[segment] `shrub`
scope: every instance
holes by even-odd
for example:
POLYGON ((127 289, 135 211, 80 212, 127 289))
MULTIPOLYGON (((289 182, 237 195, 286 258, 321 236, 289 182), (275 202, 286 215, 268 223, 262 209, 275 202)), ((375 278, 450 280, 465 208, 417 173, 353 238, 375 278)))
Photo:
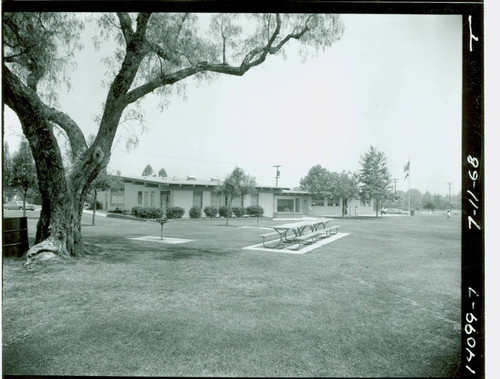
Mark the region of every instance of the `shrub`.
POLYGON ((264 214, 264 210, 261 206, 257 205, 251 205, 246 208, 246 213, 251 216, 257 216, 259 217, 263 215, 264 214))
POLYGON ((201 208, 196 206, 194 206, 190 209, 189 214, 190 218, 200 218, 201 216, 201 208))
POLYGON ((219 209, 219 215, 222 217, 232 217, 233 212, 232 211, 229 207, 225 206, 221 206, 219 209))
POLYGON ((232 209, 235 216, 238 217, 242 217, 245 213, 246 211, 244 207, 233 207, 232 209))
POLYGON ((175 219, 182 218, 185 212, 184 208, 180 207, 167 207, 166 210, 166 215, 167 219, 175 219))
POLYGON ((154 219, 161 218, 163 214, 163 213, 162 209, 158 208, 150 207, 133 207, 131 211, 132 215, 133 215, 139 218, 150 219, 154 219))
POLYGON ((212 218, 216 217, 218 212, 217 208, 210 206, 208 206, 203 209, 205 210, 203 210, 206 216, 207 217, 212 218))
POLYGON ((123 213, 121 208, 117 207, 113 210, 108 210, 109 213, 123 213))

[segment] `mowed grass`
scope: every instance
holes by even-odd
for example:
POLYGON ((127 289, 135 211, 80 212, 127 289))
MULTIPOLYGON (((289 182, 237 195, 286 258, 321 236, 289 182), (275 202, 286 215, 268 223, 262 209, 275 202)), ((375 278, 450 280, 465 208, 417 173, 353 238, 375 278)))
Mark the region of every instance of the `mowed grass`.
MULTIPOLYGON (((95 255, 69 262, 42 264, 31 270, 22 269, 22 259, 3 258, 3 370, 5 374, 163 376, 214 376, 443 377, 460 376, 460 225, 458 217, 447 221, 445 216, 386 217, 381 219, 334 220, 349 235, 305 254, 296 255, 241 249, 260 242, 259 234, 269 232, 265 227, 283 222, 261 219, 257 230, 257 219, 233 219, 227 227, 222 220, 179 220, 166 223, 164 236, 197 240, 180 245, 135 241, 128 238, 160 234, 160 225, 155 223, 98 218, 96 226, 90 226, 90 218, 84 214, 82 230, 95 255)), ((30 235, 34 234, 34 219, 30 219, 30 235)))

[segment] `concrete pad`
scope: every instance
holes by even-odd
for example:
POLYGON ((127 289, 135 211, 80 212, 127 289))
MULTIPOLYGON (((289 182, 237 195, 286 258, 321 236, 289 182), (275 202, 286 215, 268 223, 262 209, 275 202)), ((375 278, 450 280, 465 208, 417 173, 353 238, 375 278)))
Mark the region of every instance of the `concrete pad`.
POLYGON ((269 227, 264 227, 248 226, 242 226, 238 228, 246 229, 250 229, 265 230, 274 230, 273 228, 269 227))
MULTIPOLYGON (((341 238, 350 234, 351 233, 338 233, 327 238, 322 239, 310 245, 305 245, 301 249, 297 250, 292 250, 285 248, 280 249, 274 248, 268 248, 264 247, 262 243, 242 248, 242 249, 247 250, 255 250, 260 251, 281 253, 290 254, 303 254, 330 243, 341 238)), ((273 241, 269 241, 269 243, 278 242, 278 240, 273 241)))
POLYGON ((142 237, 130 238, 128 239, 135 240, 153 242, 158 242, 168 244, 179 244, 196 241, 196 240, 167 237, 163 237, 163 241, 159 236, 146 236, 142 237))

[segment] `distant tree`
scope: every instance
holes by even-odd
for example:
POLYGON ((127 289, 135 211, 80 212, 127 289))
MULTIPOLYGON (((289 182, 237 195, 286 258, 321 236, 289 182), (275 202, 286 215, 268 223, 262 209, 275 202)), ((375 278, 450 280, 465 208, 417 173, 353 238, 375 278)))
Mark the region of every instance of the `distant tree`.
POLYGON ((300 188, 311 193, 313 197, 329 198, 333 198, 333 185, 334 185, 332 173, 325 168, 320 165, 315 165, 310 169, 305 177, 300 179, 300 188))
MULTIPOLYGON (((422 204, 422 200, 423 196, 421 192, 417 189, 412 188, 414 189, 410 189, 410 206, 413 208, 417 209, 417 210, 421 208, 422 204)), ((408 195, 406 195, 406 199, 408 199, 408 195)), ((406 200, 406 204, 408 205, 408 203, 406 200)))
POLYGON ((158 173, 158 177, 167 177, 167 173, 165 169, 163 168, 162 167, 158 173))
POLYGON ((12 157, 10 153, 8 144, 4 140, 3 147, 2 166, 3 170, 2 183, 2 197, 4 205, 15 193, 15 189, 11 187, 12 180, 13 166, 12 157))
POLYGON ((21 192, 23 200, 23 217, 26 216, 25 204, 29 191, 34 192, 38 185, 36 168, 32 154, 29 145, 27 141, 21 141, 18 151, 13 156, 12 161, 11 182, 11 186, 17 189, 21 192))
POLYGON ((427 191, 423 194, 422 199, 422 208, 427 210, 430 211, 434 210, 435 208, 436 207, 434 201, 433 203, 433 198, 429 191, 427 191))
POLYGON ((335 196, 342 199, 342 218, 347 212, 347 208, 349 200, 353 199, 359 195, 359 181, 357 175, 349 171, 344 170, 340 173, 333 173, 333 191, 335 196))
POLYGON ((216 194, 224 196, 228 198, 228 202, 227 207, 229 208, 226 219, 226 225, 228 225, 229 216, 231 215, 232 211, 232 201, 236 198, 242 198, 255 192, 255 187, 256 185, 255 178, 248 175, 239 167, 235 167, 231 174, 216 188, 215 192, 216 194))
POLYGON ((92 222, 92 226, 96 225, 95 224, 95 217, 97 202, 97 195, 99 191, 105 191, 111 188, 112 182, 111 178, 108 174, 106 168, 100 172, 96 178, 91 184, 89 191, 93 198, 93 207, 92 222))
POLYGON ((148 164, 145 168, 142 173, 142 176, 153 176, 154 172, 151 166, 148 164))
POLYGON ((368 152, 361 156, 360 163, 362 167, 359 178, 361 189, 361 199, 366 200, 375 199, 376 211, 376 217, 378 217, 380 201, 393 199, 393 193, 390 188, 391 182, 391 176, 387 167, 387 159, 384 153, 379 151, 371 145, 368 152))
POLYGON ((438 209, 443 210, 449 208, 447 207, 448 203, 447 198, 445 199, 442 195, 438 194, 434 194, 432 198, 432 200, 435 205, 436 209, 438 209))

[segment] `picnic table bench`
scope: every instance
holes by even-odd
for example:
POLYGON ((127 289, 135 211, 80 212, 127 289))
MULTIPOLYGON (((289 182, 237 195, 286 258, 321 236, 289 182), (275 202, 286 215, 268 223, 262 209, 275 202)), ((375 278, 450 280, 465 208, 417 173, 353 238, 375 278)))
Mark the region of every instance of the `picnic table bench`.
POLYGON ((303 244, 312 244, 321 238, 325 238, 338 233, 339 225, 330 226, 326 225, 333 220, 325 218, 296 222, 273 226, 274 232, 264 234, 260 236, 263 240, 263 246, 267 248, 285 248, 293 250, 297 250, 301 248, 303 244))

